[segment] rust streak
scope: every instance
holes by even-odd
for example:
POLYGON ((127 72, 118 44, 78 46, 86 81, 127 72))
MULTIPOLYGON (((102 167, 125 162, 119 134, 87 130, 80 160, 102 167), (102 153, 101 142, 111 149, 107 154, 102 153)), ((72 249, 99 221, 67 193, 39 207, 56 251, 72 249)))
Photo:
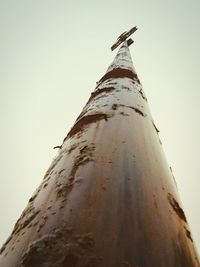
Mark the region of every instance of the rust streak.
POLYGON ((53 149, 58 149, 56 148, 60 149, 63 147, 60 145, 61 146, 57 145, 59 146, 54 146, 53 149))
POLYGON ((35 266, 60 266, 58 267, 65 266, 99 266, 100 258, 95 254, 94 249, 95 244, 94 239, 91 233, 87 233, 78 235, 73 234, 73 230, 64 225, 63 227, 57 228, 48 235, 44 235, 40 238, 30 244, 26 252, 22 255, 21 259, 20 266, 26 267, 35 266))
POLYGON ((107 121, 107 117, 109 117, 105 114, 101 113, 98 114, 88 115, 82 118, 78 121, 75 124, 69 132, 67 136, 63 141, 63 143, 66 139, 71 137, 77 133, 81 131, 82 131, 85 126, 103 119, 107 121))
POLYGON ((75 175, 78 169, 81 165, 84 165, 93 160, 93 152, 95 148, 93 144, 89 145, 91 146, 83 146, 80 150, 80 154, 76 156, 75 160, 70 173, 69 176, 68 182, 65 184, 58 184, 57 187, 58 187, 57 192, 57 199, 61 197, 67 198, 68 195, 71 191, 76 181, 74 181, 75 179, 75 175))
POLYGON ((140 84, 140 82, 136 73, 135 74, 132 70, 119 68, 116 68, 106 73, 100 80, 98 85, 104 81, 109 79, 112 78, 129 78, 136 81, 140 84))
POLYGON ((37 196, 37 194, 36 194, 30 198, 29 201, 29 202, 33 202, 34 200, 37 196))
POLYGON ((104 93, 109 93, 115 90, 115 88, 113 87, 107 87, 103 88, 96 90, 93 92, 92 92, 90 97, 87 103, 86 104, 86 105, 94 98, 98 95, 104 93))
POLYGON ((14 235, 16 235, 23 229, 27 226, 30 227, 33 225, 30 223, 34 220, 40 211, 41 210, 33 211, 33 208, 29 207, 23 212, 21 216, 16 223, 10 237, 7 240, 2 247, 0 251, 0 254, 5 250, 7 245, 12 239, 14 235), (30 216, 30 214, 32 211, 33 213, 30 216))
POLYGON ((137 113, 144 117, 145 115, 142 111, 137 108, 129 106, 126 106, 132 109, 137 113))
POLYGON ((179 205, 178 203, 170 193, 168 195, 168 199, 172 207, 176 213, 180 218, 181 219, 187 223, 187 220, 183 210, 179 205))
POLYGON ((132 106, 128 106, 121 104, 113 104, 112 107, 113 110, 117 110, 118 107, 125 107, 129 108, 133 110, 137 113, 144 117, 147 115, 145 114, 140 110, 137 108, 132 106))
POLYGON ((7 245, 11 240, 13 236, 11 235, 3 245, 0 251, 0 254, 2 254, 4 250, 5 250, 7 245))
POLYGON ((193 242, 193 238, 192 240, 191 234, 189 230, 185 228, 186 234, 186 235, 191 241, 192 242, 193 242))
POLYGON ((153 120, 152 123, 157 133, 159 133, 160 132, 156 126, 153 120))

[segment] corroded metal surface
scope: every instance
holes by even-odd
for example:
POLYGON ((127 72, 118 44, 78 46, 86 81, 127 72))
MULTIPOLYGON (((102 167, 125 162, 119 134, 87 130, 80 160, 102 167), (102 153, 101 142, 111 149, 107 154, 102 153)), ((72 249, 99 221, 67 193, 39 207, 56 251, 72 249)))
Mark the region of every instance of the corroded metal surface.
POLYGON ((96 88, 60 147, 58 155, 45 174, 43 181, 29 201, 28 205, 17 222, 11 235, 1 250, 0 267, 132 267, 198 267, 199 265, 194 246, 185 215, 181 207, 172 173, 166 162, 159 137, 159 131, 153 122, 141 84, 133 67, 127 43, 126 41, 120 49, 114 61, 97 84, 96 88))
MULTIPOLYGON (((130 29, 130 30, 123 33, 119 36, 116 42, 115 42, 111 48, 112 51, 116 49, 119 45, 125 41, 126 41, 127 38, 135 32, 138 28, 136 26, 130 29)), ((129 47, 133 42, 133 40, 132 39, 128 39, 127 43, 129 47)))

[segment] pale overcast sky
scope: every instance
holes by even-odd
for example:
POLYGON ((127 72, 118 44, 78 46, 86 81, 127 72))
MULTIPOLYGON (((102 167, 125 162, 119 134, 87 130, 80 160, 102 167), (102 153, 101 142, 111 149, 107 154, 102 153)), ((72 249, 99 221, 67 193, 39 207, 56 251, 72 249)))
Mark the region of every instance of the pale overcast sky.
POLYGON ((0 131, 0 215, 0 245, 5 241, 33 192, 40 183, 44 174, 56 153, 52 147, 60 144, 84 106, 95 87, 96 83, 105 72, 108 66, 112 61, 116 53, 110 51, 110 47, 121 33, 136 25, 140 28, 134 35, 135 44, 130 48, 134 64, 149 101, 150 108, 159 131, 165 153, 177 181, 178 189, 196 246, 200 253, 200 215, 199 211, 200 201, 199 159, 200 143, 200 109, 199 105, 200 93, 199 87, 200 83, 200 0, 137 0, 103 0, 99 1, 93 0, 0 0, 0 114, 1 118, 0 131))

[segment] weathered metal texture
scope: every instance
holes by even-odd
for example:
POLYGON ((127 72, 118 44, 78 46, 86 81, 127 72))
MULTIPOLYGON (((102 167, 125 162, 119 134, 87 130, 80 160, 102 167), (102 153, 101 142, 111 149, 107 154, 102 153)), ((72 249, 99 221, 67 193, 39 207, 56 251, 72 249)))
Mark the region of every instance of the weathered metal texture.
POLYGON ((52 163, 44 177, 43 181, 29 201, 28 205, 17 222, 11 235, 1 250, 0 267, 137 267, 195 267, 199 266, 193 242, 184 213, 179 201, 175 184, 171 171, 167 164, 162 148, 157 129, 149 111, 145 94, 133 66, 126 41, 122 46, 106 74, 100 79, 95 90, 72 128, 64 140, 57 157, 52 163))
MULTIPOLYGON (((125 41, 126 41, 127 38, 135 32, 138 28, 136 26, 130 29, 130 30, 123 33, 119 36, 117 40, 113 45, 111 48, 112 51, 116 49, 119 45, 125 41)), ((130 46, 133 42, 132 38, 131 40, 130 38, 127 43, 128 43, 128 46, 130 46)))

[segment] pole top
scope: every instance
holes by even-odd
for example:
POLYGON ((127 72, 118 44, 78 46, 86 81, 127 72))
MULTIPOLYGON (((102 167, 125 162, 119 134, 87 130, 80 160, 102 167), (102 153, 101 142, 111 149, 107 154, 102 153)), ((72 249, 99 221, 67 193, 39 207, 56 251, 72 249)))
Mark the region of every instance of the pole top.
MULTIPOLYGON (((135 27, 132 28, 128 31, 126 31, 119 36, 117 40, 113 45, 111 48, 112 52, 115 49, 123 42, 138 29, 136 25, 135 27)), ((131 38, 127 40, 128 47, 130 45, 134 42, 131 38)))

